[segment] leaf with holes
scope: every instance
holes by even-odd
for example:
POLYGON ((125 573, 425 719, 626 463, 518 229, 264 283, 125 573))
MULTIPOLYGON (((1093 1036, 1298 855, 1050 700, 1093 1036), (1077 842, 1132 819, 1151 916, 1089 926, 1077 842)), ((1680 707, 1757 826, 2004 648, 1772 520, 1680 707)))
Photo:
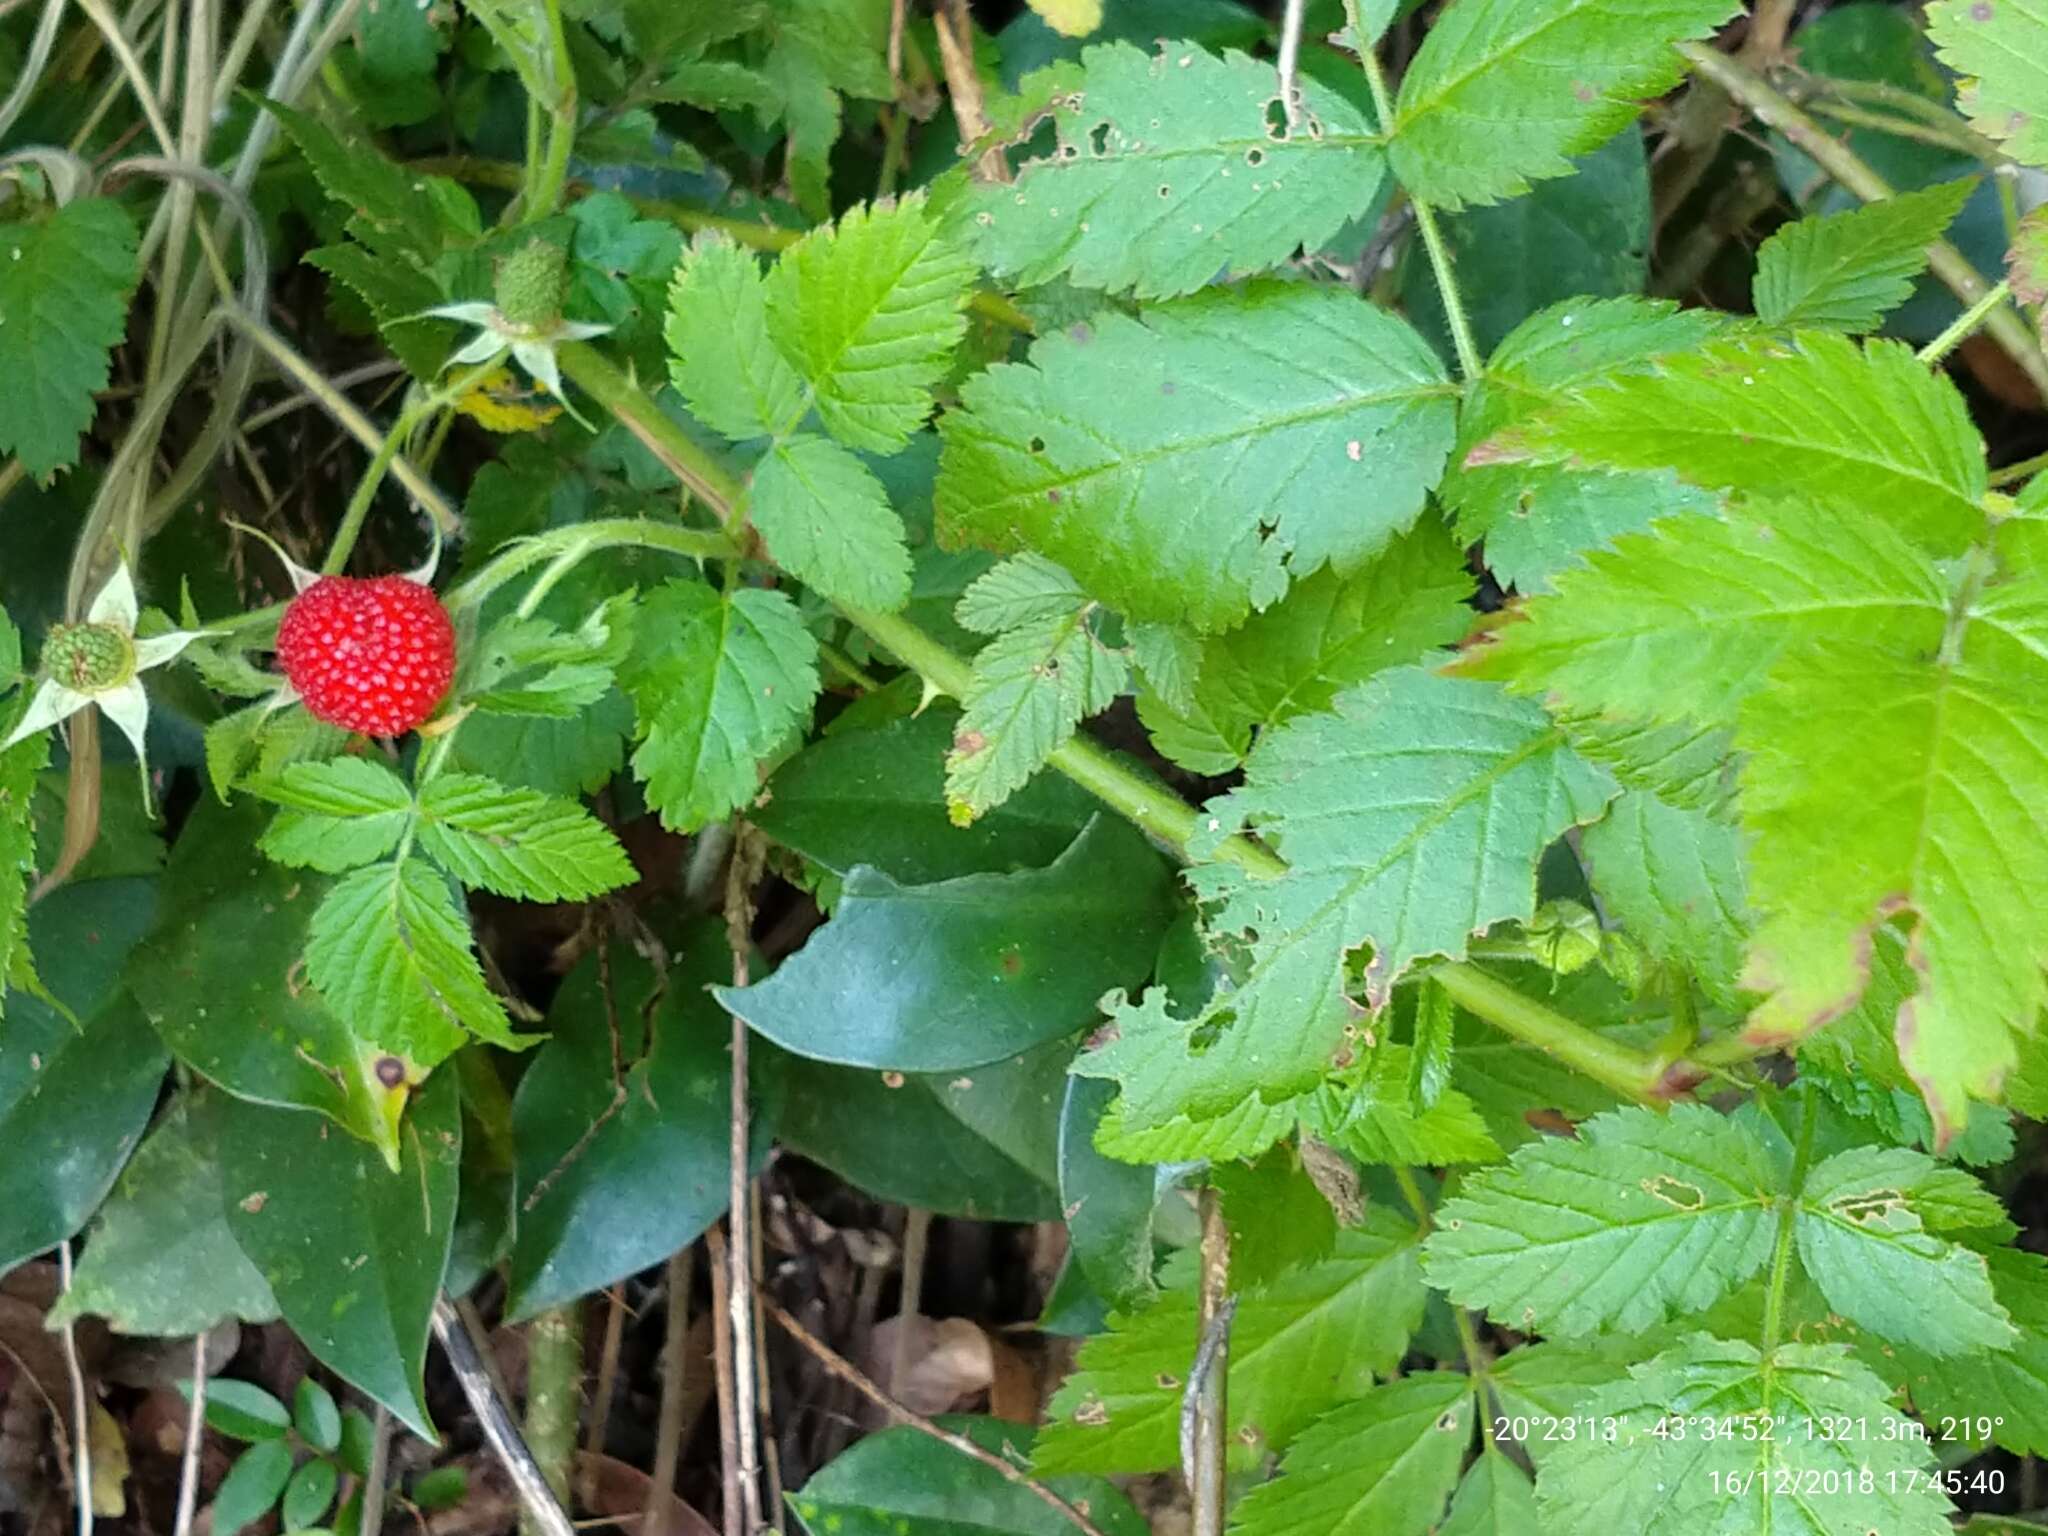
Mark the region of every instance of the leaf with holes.
POLYGON ((1345 97, 1310 78, 1301 79, 1299 117, 1289 126, 1270 65, 1231 51, 1219 58, 1191 42, 1170 42, 1148 51, 1120 42, 1085 49, 1075 90, 1053 96, 1049 110, 1057 139, 1051 155, 1024 162, 1014 183, 984 184, 962 200, 953 217, 986 266, 1023 286, 1064 276, 1078 286, 1159 298, 1188 293, 1218 278, 1262 271, 1281 265, 1300 247, 1313 251, 1371 206, 1385 174, 1385 159, 1372 118, 1345 97))

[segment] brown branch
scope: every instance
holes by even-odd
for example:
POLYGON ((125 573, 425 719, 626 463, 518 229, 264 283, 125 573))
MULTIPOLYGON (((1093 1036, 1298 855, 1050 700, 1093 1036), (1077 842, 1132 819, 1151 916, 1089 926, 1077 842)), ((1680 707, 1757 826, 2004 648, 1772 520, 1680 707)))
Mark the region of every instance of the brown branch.
POLYGON ((660 1366, 661 1388, 655 1452, 642 1530, 654 1532, 664 1502, 672 1496, 680 1455, 686 1378, 692 1247, 686 1246, 671 1255, 666 1264, 666 1314, 660 1366))
POLYGON ((1211 1183, 1200 1195, 1200 1269, 1197 1349, 1184 1394, 1181 1424, 1183 1467, 1192 1499, 1192 1536, 1222 1536, 1226 1513, 1228 1332, 1236 1304, 1229 1294, 1230 1240, 1218 1190, 1211 1183))
POLYGON ((1048 1486, 968 1438, 945 1429, 892 1397, 850 1362, 812 1334, 795 1317, 764 1295, 761 1302, 766 1313, 825 1369, 902 1424, 910 1426, 999 1473, 1006 1480, 1030 1491, 1088 1536, 1105 1536, 1088 1515, 1048 1486))

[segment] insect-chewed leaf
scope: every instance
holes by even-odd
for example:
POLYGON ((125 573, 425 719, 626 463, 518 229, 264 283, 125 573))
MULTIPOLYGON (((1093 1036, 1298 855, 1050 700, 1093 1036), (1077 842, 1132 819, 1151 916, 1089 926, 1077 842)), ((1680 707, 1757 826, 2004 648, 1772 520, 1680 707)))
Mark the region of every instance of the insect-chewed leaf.
POLYGON ((1454 392, 1437 357, 1407 323, 1344 291, 1300 285, 1259 284, 1244 292, 1212 292, 1160 306, 1136 320, 1111 311, 1037 342, 1028 365, 999 365, 962 388, 965 409, 949 413, 935 506, 948 538, 1037 551, 1063 565, 1089 591, 1135 619, 1179 623, 1204 631, 1227 629, 1324 564, 1351 571, 1412 523, 1442 471, 1454 428, 1454 392))
POLYGON ((1679 78, 1684 64, 1671 45, 1704 35, 1740 8, 1728 0, 1465 0, 1434 23, 1403 79, 1395 106, 1389 150, 1395 175, 1414 196, 1449 207, 1496 201, 1525 190, 1531 181, 1569 173, 1569 156, 1592 149, 1635 118, 1643 101, 1659 96, 1679 78))
POLYGON ((1507 1327, 1570 1337, 1611 1328, 1634 1332, 1709 1306, 1765 1264, 1775 1232, 1774 1183, 1763 1147, 1748 1130, 1704 1107, 1679 1105, 1667 1116, 1633 1108, 1595 1117, 1581 1125, 1578 1138, 1534 1141, 1516 1152, 1507 1167, 1478 1173, 1440 1211, 1428 1248, 1428 1277, 1461 1304, 1483 1309, 1507 1327))
POLYGON ((1151 53, 1121 42, 1086 49, 1078 88, 1052 100, 1057 147, 1052 155, 1024 163, 1014 184, 988 184, 968 195, 956 216, 986 266, 1024 286, 1064 275, 1081 287, 1134 292, 1143 299, 1185 294, 1225 273, 1236 275, 1277 267, 1301 247, 1314 250, 1370 206, 1386 169, 1370 116, 1343 97, 1308 78, 1301 79, 1301 119, 1287 128, 1271 66, 1233 51, 1219 58, 1193 43, 1178 42, 1151 53))

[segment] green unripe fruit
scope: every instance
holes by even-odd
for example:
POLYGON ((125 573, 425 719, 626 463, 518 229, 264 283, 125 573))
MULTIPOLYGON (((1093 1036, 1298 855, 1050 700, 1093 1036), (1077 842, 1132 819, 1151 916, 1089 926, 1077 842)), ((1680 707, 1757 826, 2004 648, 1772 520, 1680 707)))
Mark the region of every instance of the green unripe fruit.
POLYGON ((130 636, 111 624, 81 623, 53 625, 49 631, 43 649, 43 669, 56 682, 81 694, 98 694, 121 686, 133 677, 135 670, 135 650, 130 636))
POLYGON ((560 324, 568 288, 568 274, 565 253, 558 247, 542 239, 535 239, 497 264, 494 305, 509 327, 535 332, 547 332, 560 324))

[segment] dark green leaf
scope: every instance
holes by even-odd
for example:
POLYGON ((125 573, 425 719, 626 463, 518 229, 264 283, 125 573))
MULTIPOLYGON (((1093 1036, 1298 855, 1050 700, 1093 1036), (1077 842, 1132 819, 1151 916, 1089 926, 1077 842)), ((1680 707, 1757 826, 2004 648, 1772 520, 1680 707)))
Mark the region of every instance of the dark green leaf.
MULTIPOLYGON (((291 1422, 290 1414, 284 1404, 260 1386, 232 1378, 223 1378, 208 1382, 205 1415, 206 1423, 210 1428, 239 1440, 254 1442, 284 1439, 291 1422)), ((180 1382, 180 1389, 189 1401, 191 1394, 190 1382, 180 1382)))
POLYGON ((339 1409, 331 1393, 311 1376, 302 1378, 294 1398, 294 1425, 301 1437, 317 1451, 332 1452, 340 1445, 342 1425, 339 1409))
POLYGON ((461 1123, 453 1074, 441 1074, 420 1093, 400 1134, 400 1165, 392 1170, 364 1143, 333 1134, 317 1116, 229 1100, 223 1111, 224 1200, 230 1228, 272 1288, 287 1321, 316 1356, 423 1436, 434 1436, 420 1385, 431 1311, 440 1289, 453 1223, 461 1145, 461 1123))
POLYGON ((1154 1294, 1154 1211, 1160 1198, 1156 1168, 1110 1159, 1095 1149, 1094 1135, 1103 1111, 1114 1097, 1113 1086, 1098 1080, 1070 1077, 1061 1113, 1059 1139, 1059 1192, 1070 1241, 1070 1261, 1080 1266, 1094 1290, 1111 1306, 1131 1311, 1154 1294))
POLYGON ((293 1457, 291 1449, 281 1441, 272 1440, 253 1446, 238 1457, 217 1491, 211 1511, 211 1530, 222 1536, 232 1536, 268 1513, 282 1494, 292 1471, 293 1457))
POLYGON ((284 1529, 288 1531, 303 1530, 316 1524, 328 1511, 332 1505, 338 1482, 338 1474, 334 1463, 317 1456, 300 1466, 286 1485, 280 1506, 284 1529))

